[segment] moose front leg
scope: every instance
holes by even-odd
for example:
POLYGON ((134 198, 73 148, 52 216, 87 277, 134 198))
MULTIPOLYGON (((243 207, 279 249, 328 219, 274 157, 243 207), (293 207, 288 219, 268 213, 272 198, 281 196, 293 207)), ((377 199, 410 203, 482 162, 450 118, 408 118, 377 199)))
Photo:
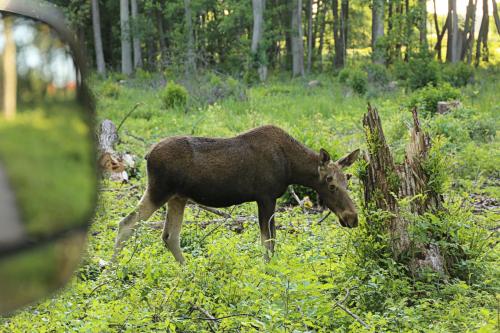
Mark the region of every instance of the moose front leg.
POLYGON ((276 199, 265 199, 257 202, 258 204, 259 226, 260 226, 261 238, 262 243, 265 247, 267 249, 266 254, 266 259, 268 259, 268 252, 274 253, 274 247, 276 234, 274 216, 276 203, 276 199))
POLYGON ((180 233, 183 220, 183 216, 186 203, 188 199, 184 198, 174 197, 168 201, 168 208, 166 220, 163 231, 162 238, 164 242, 166 247, 170 250, 174 257, 180 264, 184 264, 184 258, 180 246, 180 233))

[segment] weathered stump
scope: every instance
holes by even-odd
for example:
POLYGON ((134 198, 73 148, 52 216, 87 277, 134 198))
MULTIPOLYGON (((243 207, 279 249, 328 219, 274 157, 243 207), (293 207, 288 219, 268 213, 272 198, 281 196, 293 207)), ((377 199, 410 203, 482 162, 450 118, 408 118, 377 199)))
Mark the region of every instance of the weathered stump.
POLYGON ((117 132, 117 128, 111 120, 105 120, 101 123, 98 138, 99 165, 104 176, 109 178, 114 181, 128 182, 129 176, 126 171, 134 168, 135 164, 133 156, 129 154, 119 154, 114 149, 115 144, 120 140, 117 132))
MULTIPOLYGON (((413 119, 410 142, 407 146, 404 162, 400 165, 395 165, 392 155, 385 139, 380 119, 377 110, 369 105, 363 120, 368 147, 368 151, 364 157, 367 164, 362 180, 364 187, 365 208, 369 211, 374 209, 387 212, 385 220, 386 228, 389 234, 393 253, 397 259, 411 250, 414 255, 410 262, 410 268, 414 270, 425 267, 430 268, 434 271, 444 274, 444 259, 441 254, 439 247, 433 244, 425 244, 413 242, 409 236, 408 227, 411 222, 401 214, 401 208, 398 201, 404 198, 412 198, 409 205, 410 212, 416 215, 422 215, 427 212, 432 212, 442 209, 442 196, 435 192, 429 184, 429 178, 423 166, 427 158, 431 145, 429 136, 422 131, 416 109, 412 109, 413 119)), ((372 222, 368 216, 368 223, 372 222)))

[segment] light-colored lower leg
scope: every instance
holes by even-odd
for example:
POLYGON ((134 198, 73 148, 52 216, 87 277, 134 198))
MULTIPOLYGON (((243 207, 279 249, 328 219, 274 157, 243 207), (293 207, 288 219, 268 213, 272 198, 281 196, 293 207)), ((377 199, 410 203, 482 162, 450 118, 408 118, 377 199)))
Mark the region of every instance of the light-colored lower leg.
POLYGON ((183 218, 184 210, 187 200, 188 199, 176 197, 168 200, 168 209, 166 221, 163 232, 162 237, 164 242, 166 246, 170 251, 178 262, 182 264, 184 263, 184 258, 180 246, 180 235, 183 218))
POLYGON ((151 202, 148 191, 146 190, 137 207, 137 208, 126 217, 120 221, 116 238, 115 243, 115 252, 113 256, 114 260, 123 247, 125 242, 131 236, 135 229, 137 222, 141 221, 146 220, 156 211, 158 207, 151 202))

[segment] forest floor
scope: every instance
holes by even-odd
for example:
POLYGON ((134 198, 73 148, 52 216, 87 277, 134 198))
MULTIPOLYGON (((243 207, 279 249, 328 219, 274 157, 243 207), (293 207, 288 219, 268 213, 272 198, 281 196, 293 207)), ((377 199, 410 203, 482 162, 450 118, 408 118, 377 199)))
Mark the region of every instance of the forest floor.
MULTIPOLYGON (((186 211, 181 243, 187 262, 181 268, 164 247, 160 231, 143 224, 127 244, 116 266, 101 267, 112 255, 117 224, 137 203, 146 185, 144 154, 152 144, 169 135, 187 135, 228 137, 264 124, 276 124, 314 150, 325 148, 336 158, 365 145, 362 119, 368 101, 378 108, 390 148, 402 160, 412 116, 407 106, 413 94, 400 87, 389 90, 369 89, 365 96, 359 96, 332 77, 319 76, 320 86, 308 87, 308 81, 273 79, 269 83, 238 90, 237 94, 208 105, 201 103, 201 93, 184 108, 163 110, 158 88, 163 83, 153 77, 138 78, 119 83, 94 79, 91 86, 96 93, 98 122, 108 118, 118 125, 137 102, 143 104, 122 124, 117 151, 131 153, 137 157, 137 172, 126 185, 104 180, 83 263, 68 286, 48 299, 0 320, 0 332, 110 332, 174 331, 184 332, 493 332, 499 328, 499 251, 498 247, 500 138, 498 131, 500 113, 498 72, 497 68, 476 73, 475 82, 460 89, 462 108, 448 114, 422 117, 423 127, 428 130, 445 158, 446 206, 451 213, 437 223, 451 230, 453 240, 443 241, 440 246, 457 248, 466 254, 453 262, 454 277, 444 280, 430 273, 415 277, 391 258, 377 256, 379 241, 368 236, 365 218, 360 213, 360 228, 342 229, 333 213, 323 221, 325 212, 289 205, 290 200, 281 200, 276 217, 278 228, 276 253, 269 263, 265 263, 255 218, 257 205, 250 203, 225 209, 232 217, 222 218, 192 205, 186 211)), ((353 177, 350 195, 361 206, 362 194, 358 178, 353 177)), ((166 211, 162 207, 148 222, 163 222, 166 211)), ((308 193, 296 189, 301 198, 308 193)), ((359 164, 352 167, 355 176, 359 164)))

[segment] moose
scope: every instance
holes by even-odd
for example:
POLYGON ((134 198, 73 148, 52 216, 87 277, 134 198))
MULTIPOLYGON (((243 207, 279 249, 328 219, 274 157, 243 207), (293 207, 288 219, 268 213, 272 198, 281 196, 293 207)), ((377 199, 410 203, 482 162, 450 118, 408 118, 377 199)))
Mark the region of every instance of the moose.
POLYGON ((284 194, 288 186, 292 184, 302 185, 313 189, 318 193, 322 201, 338 218, 342 227, 357 227, 358 221, 356 208, 347 191, 347 178, 342 169, 352 164, 359 156, 359 148, 337 161, 332 161, 328 152, 322 148, 318 154, 299 142, 279 127, 269 125, 256 128, 231 138, 215 138, 180 136, 168 137, 153 146, 146 156, 148 181, 147 188, 136 209, 120 221, 115 244, 114 259, 133 232, 137 222, 146 220, 164 204, 168 203, 168 210, 162 234, 162 239, 177 261, 182 264, 184 259, 180 246, 180 235, 184 210, 188 199, 205 206, 218 207, 226 207, 252 201, 257 202, 261 241, 267 252, 274 253, 275 237, 275 224, 274 217, 276 200, 284 194))

